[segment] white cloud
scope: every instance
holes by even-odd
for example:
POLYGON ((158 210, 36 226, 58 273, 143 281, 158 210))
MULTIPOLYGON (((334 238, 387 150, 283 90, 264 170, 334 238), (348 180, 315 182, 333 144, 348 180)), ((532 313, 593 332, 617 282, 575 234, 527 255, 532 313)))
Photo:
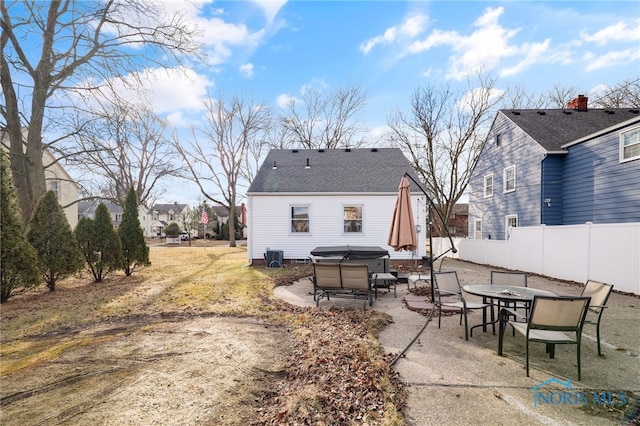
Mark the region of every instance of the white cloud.
POLYGON ((629 23, 622 21, 604 28, 592 34, 585 32, 581 32, 581 39, 587 42, 595 43, 602 46, 611 42, 626 41, 636 41, 640 40, 640 18, 629 23))
POLYGON ((153 107, 156 112, 161 114, 184 110, 199 111, 204 109, 202 102, 207 93, 207 88, 214 84, 204 76, 191 69, 182 67, 168 69, 147 69, 142 73, 141 77, 144 88, 149 94, 150 100, 153 107))
POLYGON ((256 5, 261 8, 264 13, 268 23, 274 22, 273 21, 280 10, 287 2, 287 0, 252 0, 256 5))
POLYGON ((503 76, 517 74, 541 60, 547 59, 551 39, 547 39, 542 42, 524 43, 520 45, 511 42, 519 32, 520 28, 508 29, 501 25, 499 21, 504 12, 504 7, 489 7, 478 17, 474 23, 475 30, 469 34, 463 34, 455 30, 447 31, 435 29, 425 37, 408 44, 400 56, 413 55, 422 53, 439 46, 448 46, 452 51, 449 61, 449 67, 446 73, 447 78, 459 80, 463 79, 471 73, 481 69, 488 71, 499 68, 505 60, 516 60, 515 65, 501 68, 500 72, 503 76))
POLYGON ((632 62, 640 60, 640 50, 637 48, 631 48, 620 51, 611 51, 599 56, 591 52, 586 53, 583 58, 587 63, 585 70, 590 71, 605 68, 615 67, 621 65, 625 65, 632 62))
POLYGON ((246 77, 251 79, 254 75, 254 65, 251 63, 246 63, 248 64, 244 64, 239 67, 239 71, 246 77))
POLYGON ((372 49, 378 45, 387 45, 403 39, 410 39, 415 37, 424 31, 426 25, 427 19, 426 15, 418 14, 408 18, 399 26, 392 26, 385 30, 383 34, 371 38, 361 43, 359 49, 365 54, 369 53, 372 49))
POLYGON ((287 94, 280 94, 279 96, 278 94, 276 101, 276 105, 281 108, 286 108, 290 106, 291 104, 296 102, 297 100, 294 96, 287 94))
POLYGON ((514 75, 520 73, 530 66, 542 60, 543 60, 549 49, 550 39, 548 39, 541 43, 524 44, 521 49, 525 56, 524 58, 515 65, 511 67, 501 68, 500 75, 504 77, 514 75))

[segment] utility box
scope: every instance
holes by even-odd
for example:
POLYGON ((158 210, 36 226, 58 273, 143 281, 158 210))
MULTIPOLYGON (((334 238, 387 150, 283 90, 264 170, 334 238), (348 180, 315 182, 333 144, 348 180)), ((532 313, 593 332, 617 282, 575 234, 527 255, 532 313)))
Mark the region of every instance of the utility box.
POLYGON ((267 250, 265 254, 265 264, 267 268, 277 267, 279 268, 283 266, 283 250, 267 250))

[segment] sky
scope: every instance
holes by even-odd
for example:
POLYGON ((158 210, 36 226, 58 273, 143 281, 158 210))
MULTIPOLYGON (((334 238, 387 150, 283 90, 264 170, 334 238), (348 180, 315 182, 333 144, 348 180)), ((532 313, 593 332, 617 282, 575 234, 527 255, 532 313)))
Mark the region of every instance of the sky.
MULTIPOLYGON (((520 86, 533 93, 545 93, 556 85, 579 88, 585 95, 602 85, 611 85, 640 77, 640 1, 502 1, 260 1, 248 2, 199 0, 188 11, 203 32, 206 56, 205 63, 182 65, 192 78, 186 79, 176 73, 153 83, 156 109, 178 127, 188 126, 200 118, 202 96, 220 91, 228 96, 237 94, 278 107, 309 88, 330 91, 355 83, 367 90, 367 103, 360 117, 374 135, 384 130, 387 116, 396 109, 407 110, 412 92, 421 86, 466 88, 469 71, 482 68, 498 77, 497 89, 520 86)), ((163 198, 169 203, 185 196, 185 184, 176 189, 169 186, 163 198)), ((171 7, 185 8, 184 2, 170 2, 171 7)))
MULTIPOLYGON (((576 87, 587 96, 601 85, 611 85, 640 77, 640 1, 285 1, 145 0, 161 3, 166 14, 183 13, 201 33, 205 56, 203 61, 185 60, 170 71, 149 67, 138 72, 153 77, 147 85, 150 101, 156 111, 181 133, 188 133, 189 126, 201 123, 204 113, 203 99, 221 92, 227 97, 237 95, 278 108, 310 88, 330 92, 356 83, 367 91, 367 102, 358 119, 368 126, 372 139, 384 131, 387 116, 395 110, 408 110, 412 93, 420 87, 442 87, 449 85, 456 90, 466 88, 469 73, 481 68, 497 77, 497 90, 519 86, 531 93, 545 93, 555 86, 576 87)), ((202 199, 195 184, 174 180, 163 185, 166 192, 159 201, 195 204, 202 199)))

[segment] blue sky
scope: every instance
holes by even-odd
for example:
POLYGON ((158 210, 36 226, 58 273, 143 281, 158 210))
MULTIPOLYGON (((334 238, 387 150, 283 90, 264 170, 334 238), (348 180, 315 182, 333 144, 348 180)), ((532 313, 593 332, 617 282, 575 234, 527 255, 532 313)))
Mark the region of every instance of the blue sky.
MULTIPOLYGON (((188 11, 204 34, 206 63, 181 64, 193 77, 188 81, 174 73, 168 79, 153 82, 156 109, 179 128, 197 122, 201 113, 200 99, 209 91, 215 94, 219 90, 227 96, 239 95, 277 107, 291 97, 296 97, 308 87, 329 91, 355 83, 368 90, 367 105, 360 117, 374 133, 384 128, 387 115, 395 109, 407 109, 412 92, 418 87, 451 85, 455 88, 464 89, 469 71, 481 67, 498 77, 498 90, 521 85, 529 92, 544 93, 555 85, 578 87, 586 95, 601 85, 614 85, 624 80, 640 77, 640 1, 537 1, 533 2, 515 1, 298 1, 212 2, 200 0, 187 10, 182 2, 169 2, 169 7, 188 11)), ((167 202, 184 191, 184 186, 179 193, 166 192, 167 202)))
MULTIPOLYGON (((497 77, 497 90, 520 86, 537 95, 551 90, 555 85, 578 88, 586 96, 601 85, 611 85, 640 77, 640 2, 636 1, 333 1, 279 1, 144 0, 160 3, 167 16, 182 12, 202 34, 201 42, 206 55, 203 61, 186 60, 170 64, 173 69, 148 68, 137 71, 148 77, 146 100, 182 134, 189 134, 189 126, 201 124, 205 112, 203 102, 208 95, 217 96, 219 90, 225 97, 240 95, 246 99, 271 105, 275 111, 292 97, 297 98, 308 88, 330 92, 355 83, 367 91, 367 103, 359 118, 370 130, 372 140, 384 131, 387 116, 397 109, 407 110, 412 93, 419 87, 451 85, 455 91, 467 88, 466 75, 481 67, 497 77)), ((166 185, 166 192, 160 201, 196 203, 200 197, 195 183, 171 182, 166 185)))
POLYGON ((266 2, 271 8, 261 7, 262 2, 218 2, 210 4, 199 26, 206 29, 209 39, 207 66, 194 66, 194 71, 208 79, 209 88, 231 94, 240 93, 276 106, 289 96, 296 96, 307 86, 329 90, 355 82, 368 90, 368 107, 364 116, 372 126, 384 125, 386 116, 392 108, 406 108, 412 91, 423 85, 464 84, 468 71, 481 66, 499 76, 498 88, 520 85, 534 92, 547 91, 555 85, 576 86, 586 92, 602 84, 612 84, 640 75, 640 2, 528 2, 440 1, 432 2, 336 1, 324 2, 293 1, 289 2, 266 2), (215 28, 223 20, 226 28, 215 28))

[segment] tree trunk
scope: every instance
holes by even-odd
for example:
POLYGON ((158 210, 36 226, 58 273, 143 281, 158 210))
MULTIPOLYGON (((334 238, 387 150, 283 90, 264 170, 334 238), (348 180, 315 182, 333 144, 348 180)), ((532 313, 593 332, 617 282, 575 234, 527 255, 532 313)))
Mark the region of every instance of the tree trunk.
POLYGON ((229 208, 228 224, 229 238, 229 247, 236 247, 235 227, 236 219, 236 209, 235 202, 231 202, 229 208))

